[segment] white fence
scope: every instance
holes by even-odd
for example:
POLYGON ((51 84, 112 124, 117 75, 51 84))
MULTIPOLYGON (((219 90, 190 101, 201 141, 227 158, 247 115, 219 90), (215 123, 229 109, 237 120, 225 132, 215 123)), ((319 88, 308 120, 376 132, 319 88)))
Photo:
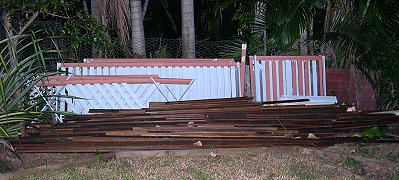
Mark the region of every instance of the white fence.
POLYGON ((149 102, 159 102, 185 100, 225 98, 240 96, 239 74, 240 68, 232 59, 86 59, 84 63, 58 63, 58 69, 68 72, 66 76, 54 77, 48 80, 47 85, 56 87, 56 91, 61 95, 65 95, 79 97, 85 99, 69 98, 64 98, 57 102, 57 107, 61 110, 82 114, 87 114, 89 109, 127 109, 148 107, 149 102))

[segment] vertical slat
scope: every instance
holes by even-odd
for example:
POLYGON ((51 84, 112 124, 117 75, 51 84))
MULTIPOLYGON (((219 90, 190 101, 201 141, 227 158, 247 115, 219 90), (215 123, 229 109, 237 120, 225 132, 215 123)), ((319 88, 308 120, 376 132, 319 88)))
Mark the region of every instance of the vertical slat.
POLYGON ((254 68, 254 64, 256 60, 256 56, 250 56, 249 66, 250 82, 250 89, 251 93, 250 93, 253 98, 255 95, 255 79, 254 74, 255 72, 254 68))
POLYGON ((276 100, 278 96, 279 92, 278 90, 279 90, 278 72, 278 62, 276 61, 272 61, 273 70, 272 74, 273 78, 272 76, 273 82, 273 93, 274 95, 273 100, 276 100))
POLYGON ((273 88, 275 85, 273 81, 273 61, 267 61, 269 68, 268 70, 269 74, 268 78, 270 82, 269 86, 270 92, 270 100, 273 100, 275 95, 273 91, 273 88))
POLYGON ((254 72, 254 78, 255 84, 254 82, 255 92, 254 90, 255 94, 255 100, 257 101, 261 101, 261 86, 260 88, 261 84, 261 80, 259 75, 261 71, 260 67, 258 66, 260 66, 260 62, 259 61, 255 61, 254 68, 255 69, 254 72))
POLYGON ((318 91, 319 93, 317 94, 321 95, 324 95, 323 82, 323 62, 324 61, 321 60, 317 61, 318 69, 318 78, 319 76, 318 80, 319 84, 318 85, 318 91))
POLYGON ((322 66, 323 86, 322 85, 323 89, 323 96, 324 96, 328 95, 326 93, 326 69, 325 69, 326 67, 325 62, 326 64, 325 56, 323 56, 322 59, 322 66))
MULTIPOLYGON (((225 93, 226 83, 225 83, 227 79, 224 75, 224 68, 222 65, 219 69, 218 76, 219 81, 220 79, 221 85, 221 89, 218 90, 219 94, 218 98, 220 98, 225 97, 225 93)), ((181 84, 180 86, 182 87, 181 84)))
POLYGON ((242 44, 242 48, 240 64, 240 81, 241 93, 241 97, 245 96, 245 70, 246 52, 247 45, 246 44, 242 44))
MULTIPOLYGON (((237 86, 236 88, 238 80, 236 78, 236 68, 239 68, 237 67, 232 67, 231 66, 230 71, 231 87, 232 97, 237 97, 240 95, 236 92, 237 86)), ((197 81, 197 78, 196 79, 197 81)))
POLYGON ((292 74, 292 85, 293 95, 298 95, 297 90, 298 89, 297 84, 297 76, 298 78, 297 69, 297 61, 295 60, 293 60, 291 64, 292 74))
POLYGON ((231 84, 231 76, 230 78, 229 73, 230 67, 224 67, 223 70, 223 77, 225 78, 224 82, 225 80, 225 88, 224 86, 225 90, 223 94, 225 95, 222 97, 227 98, 232 97, 231 94, 231 88, 230 90, 231 84))
POLYGON ((309 91, 309 92, 310 97, 313 93, 312 92, 313 89, 312 88, 313 85, 312 84, 313 81, 312 80, 312 72, 313 72, 311 68, 311 61, 307 61, 308 67, 308 77, 307 81, 308 79, 309 91))
POLYGON ((210 76, 212 73, 212 69, 211 67, 207 67, 206 70, 205 78, 204 83, 206 95, 206 97, 210 97, 208 98, 213 99, 212 89, 214 88, 211 88, 216 86, 213 86, 215 82, 210 81, 210 76))
POLYGON ((286 60, 284 61, 285 65, 285 82, 286 90, 285 95, 290 96, 292 96, 294 94, 293 91, 293 87, 292 82, 293 84, 293 78, 292 73, 293 75, 292 68, 293 61, 289 60, 286 60))
POLYGON ((271 95, 271 91, 269 90, 271 90, 270 83, 271 85, 270 73, 269 62, 271 61, 265 61, 265 71, 264 73, 265 77, 265 81, 266 97, 266 101, 271 101, 272 99, 271 95))
POLYGON ((282 81, 281 79, 283 89, 282 90, 282 95, 281 93, 280 97, 283 95, 288 95, 287 92, 287 87, 288 89, 287 84, 288 84, 287 82, 287 78, 286 61, 284 60, 279 61, 281 62, 282 68, 282 81))
POLYGON ((88 75, 95 75, 95 71, 94 68, 92 68, 88 67, 88 75))
POLYGON ((206 89, 208 89, 208 87, 204 84, 206 83, 210 83, 208 82, 207 81, 206 76, 205 74, 209 73, 207 68, 200 68, 200 73, 202 76, 201 75, 202 82, 203 83, 199 84, 202 93, 202 97, 210 97, 209 94, 208 95, 206 89))
POLYGON ((312 79, 313 83, 312 81, 313 87, 313 96, 317 96, 318 94, 318 81, 319 77, 318 79, 317 68, 317 62, 315 61, 311 61, 312 65, 312 79))
POLYGON ((304 63, 304 80, 305 92, 305 96, 310 96, 310 90, 309 85, 310 87, 310 82, 309 77, 310 79, 309 72, 310 74, 309 67, 310 69, 309 65, 309 61, 303 61, 304 63))
POLYGON ((284 86, 283 82, 284 84, 283 73, 284 73, 283 69, 283 65, 282 61, 278 61, 279 65, 279 75, 278 73, 279 79, 279 94, 278 94, 280 98, 284 93, 284 86))
POLYGON ((267 96, 266 92, 267 94, 266 89, 267 85, 266 76, 265 77, 266 72, 267 72, 265 67, 266 61, 262 61, 262 64, 260 64, 260 68, 262 69, 262 74, 260 74, 262 85, 262 92, 261 90, 262 96, 262 101, 266 101, 267 96))

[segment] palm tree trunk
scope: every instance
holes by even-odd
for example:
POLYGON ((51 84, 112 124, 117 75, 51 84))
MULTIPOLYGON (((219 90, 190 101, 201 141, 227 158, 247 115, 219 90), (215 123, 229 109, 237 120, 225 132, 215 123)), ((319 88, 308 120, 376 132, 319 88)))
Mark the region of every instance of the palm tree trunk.
POLYGON ((181 0, 181 9, 182 29, 182 52, 183 58, 195 58, 195 33, 194 12, 194 5, 193 0, 181 0))
POLYGON ((132 35, 132 49, 133 53, 134 53, 144 56, 146 55, 145 44, 144 28, 143 21, 143 13, 142 9, 141 0, 130 0, 131 15, 132 35))
MULTIPOLYGON (((332 0, 327 0, 326 15, 325 13, 324 22, 324 28, 323 32, 326 33, 330 31, 332 15, 333 11, 333 4, 332 0)), ((337 67, 335 55, 333 50, 332 52, 332 47, 330 47, 330 45, 323 43, 322 47, 321 48, 321 54, 326 56, 327 58, 332 57, 332 59, 334 59, 331 66, 332 68, 336 68, 337 67)))
POLYGON ((329 31, 330 29, 332 15, 333 11, 332 9, 333 7, 332 0, 328 0, 327 2, 326 13, 324 21, 325 21, 324 24, 324 31, 325 33, 329 31))
POLYGON ((308 37, 308 33, 307 29, 304 29, 301 33, 300 35, 299 44, 301 55, 305 55, 304 56, 308 55, 309 48, 308 47, 307 41, 308 37))
MULTIPOLYGON (((90 7, 91 16, 95 18, 96 19, 98 23, 102 24, 101 19, 99 16, 98 10, 97 7, 97 0, 91 0, 90 3, 91 6, 90 7)), ((101 52, 99 52, 93 45, 92 50, 92 56, 95 57, 102 57, 101 52)))

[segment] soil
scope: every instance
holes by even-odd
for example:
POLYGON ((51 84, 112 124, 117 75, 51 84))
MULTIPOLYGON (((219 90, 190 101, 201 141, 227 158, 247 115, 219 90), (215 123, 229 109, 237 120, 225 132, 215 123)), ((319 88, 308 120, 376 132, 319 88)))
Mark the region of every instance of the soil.
POLYGON ((19 155, 23 161, 23 162, 16 156, 10 152, 4 150, 0 150, 0 159, 8 163, 9 171, 15 171, 21 169, 26 169, 31 168, 48 165, 59 164, 71 162, 75 161, 79 159, 84 158, 94 157, 96 155, 93 153, 78 153, 80 154, 74 153, 19 153, 19 155))

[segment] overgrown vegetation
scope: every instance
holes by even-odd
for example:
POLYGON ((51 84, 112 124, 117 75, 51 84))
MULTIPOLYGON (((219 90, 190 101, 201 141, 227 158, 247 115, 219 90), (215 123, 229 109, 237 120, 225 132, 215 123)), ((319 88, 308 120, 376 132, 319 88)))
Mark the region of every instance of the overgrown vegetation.
POLYGON ((383 129, 382 131, 379 127, 375 127, 371 128, 367 128, 361 132, 361 137, 367 140, 371 140, 383 137, 387 134, 386 133, 383 129))
POLYGON ((151 58, 168 58, 170 57, 170 53, 168 51, 167 46, 159 46, 161 47, 157 50, 150 54, 151 58))
POLYGON ((71 40, 71 45, 75 50, 79 50, 85 46, 92 47, 96 48, 97 52, 107 57, 116 57, 118 50, 121 49, 125 51, 119 44, 117 39, 112 37, 108 36, 108 33, 115 34, 115 29, 111 29, 98 23, 93 17, 87 14, 84 14, 76 18, 70 19, 64 23, 62 30, 63 34, 71 40))
POLYGON ((20 35, 24 33, 44 28, 37 24, 38 21, 43 20, 54 19, 61 24, 62 28, 61 31, 51 31, 47 29, 51 35, 64 36, 64 40, 68 41, 66 49, 73 50, 77 53, 73 55, 80 58, 81 48, 94 48, 98 54, 107 57, 115 57, 118 52, 126 53, 126 49, 121 47, 120 41, 115 38, 117 29, 109 28, 101 24, 88 14, 87 3, 86 1, 72 1, 56 0, 52 1, 40 0, 24 0, 18 1, 10 0, 0 1, 0 8, 3 12, 3 18, 6 32, 10 35, 20 35))
POLYGON ((248 43, 249 55, 289 55, 289 50, 293 47, 301 52, 301 55, 327 55, 331 58, 328 63, 332 68, 348 68, 353 66, 362 71, 372 85, 378 97, 380 109, 392 109, 399 108, 399 59, 398 31, 399 27, 399 1, 391 0, 382 1, 374 0, 356 0, 350 1, 340 0, 336 1, 326 0, 306 0, 302 1, 292 0, 285 1, 269 0, 229 0, 225 1, 219 1, 213 9, 215 19, 221 21, 222 12, 230 10, 233 6, 237 10, 230 18, 238 22, 239 26, 238 30, 240 34, 224 54, 231 57, 239 57, 241 43, 248 43))
POLYGON ((45 77, 58 74, 45 66, 47 62, 63 58, 58 55, 61 51, 53 48, 55 46, 48 46, 54 39, 46 37, 46 33, 42 31, 29 34, 13 36, 0 41, 0 47, 2 47, 0 55, 0 122, 0 138, 12 138, 17 136, 20 132, 21 127, 25 122, 49 121, 53 112, 49 111, 42 111, 46 105, 44 100, 47 96, 48 91, 34 86, 41 81, 45 77))

